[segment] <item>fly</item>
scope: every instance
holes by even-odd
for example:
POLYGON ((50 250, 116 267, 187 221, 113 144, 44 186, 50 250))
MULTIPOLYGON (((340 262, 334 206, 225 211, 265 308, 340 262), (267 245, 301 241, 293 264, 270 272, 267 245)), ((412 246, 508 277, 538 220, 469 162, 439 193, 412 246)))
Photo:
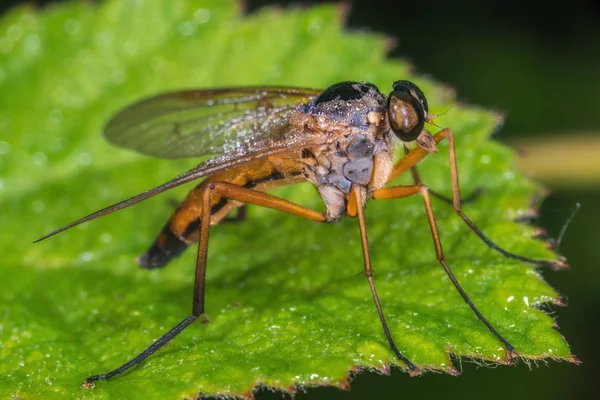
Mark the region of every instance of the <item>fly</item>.
POLYGON ((446 128, 431 136, 424 126, 432 121, 425 95, 413 82, 396 80, 387 99, 374 84, 358 82, 342 82, 321 90, 287 87, 256 87, 182 91, 159 95, 139 102, 121 111, 108 122, 104 134, 113 143, 149 155, 166 158, 213 156, 192 169, 162 185, 91 214, 42 237, 39 241, 82 223, 127 207, 182 184, 205 177, 188 195, 171 217, 148 250, 135 260, 143 269, 161 268, 178 256, 191 244, 199 242, 191 314, 136 356, 115 370, 87 378, 82 385, 92 387, 95 381, 112 378, 142 362, 170 341, 205 312, 205 275, 210 227, 225 219, 235 209, 251 203, 321 223, 335 222, 346 216, 357 217, 362 245, 364 269, 384 334, 392 351, 412 375, 419 375, 422 371, 399 351, 389 330, 373 278, 363 206, 368 199, 394 199, 419 195, 423 200, 437 259, 459 293, 478 318, 505 348, 507 360, 517 357, 516 350, 481 313, 462 288, 445 260, 430 197, 437 197, 449 203, 466 224, 489 246, 505 256, 538 265, 553 265, 553 262, 531 259, 504 250, 488 239, 462 211, 455 148, 452 130, 446 128), (452 199, 437 194, 421 183, 416 165, 429 154, 437 152, 437 143, 448 140, 452 199), (266 193, 270 188, 298 183, 308 180, 315 186, 325 205, 325 212, 316 211, 266 193), (414 185, 389 185, 395 178, 408 171, 412 173, 414 185), (397 161, 393 160, 395 146, 403 146, 406 154, 397 161), (416 144, 412 149, 407 146, 412 142, 416 144))

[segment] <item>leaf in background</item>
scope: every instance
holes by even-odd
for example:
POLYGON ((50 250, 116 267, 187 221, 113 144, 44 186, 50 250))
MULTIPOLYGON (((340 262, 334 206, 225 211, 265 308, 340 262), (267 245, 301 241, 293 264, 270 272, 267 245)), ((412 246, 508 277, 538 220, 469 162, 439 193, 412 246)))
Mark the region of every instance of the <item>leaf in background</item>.
MULTIPOLYGON (((102 125, 120 108, 145 96, 173 89, 265 84, 323 87, 347 79, 372 81, 386 93, 395 79, 413 79, 426 91, 433 113, 445 110, 454 102, 451 91, 411 74, 405 62, 385 59, 386 40, 378 35, 344 31, 341 11, 333 6, 285 10, 267 9, 243 18, 235 1, 109 1, 99 3, 75 2, 40 10, 25 7, 14 9, 0 20, 0 244, 1 255, 0 396, 26 398, 175 398, 203 393, 250 397, 257 384, 290 391, 297 386, 328 385, 347 388, 349 371, 365 368, 389 371, 389 364, 402 366, 388 348, 364 276, 356 220, 321 225, 253 206, 244 224, 216 226, 211 234, 207 283, 207 313, 213 322, 192 325, 165 348, 123 376, 85 391, 78 384, 88 376, 113 369, 147 346, 190 312, 195 253, 190 251, 162 271, 139 270, 132 259, 147 248, 172 211, 169 199, 183 197, 189 185, 34 245, 30 240, 92 211, 155 186, 193 166, 195 160, 161 161, 109 146, 102 137, 102 125)), ((455 373, 450 355, 503 363, 504 350, 461 299, 436 261, 421 199, 411 199, 369 203, 367 217, 376 283, 393 336, 404 355, 421 367, 455 373)), ((574 360, 564 339, 553 329, 553 319, 538 308, 544 303, 557 301, 558 296, 531 266, 505 258, 487 248, 444 203, 433 200, 447 259, 466 291, 498 330, 528 359, 574 360)), ((512 170, 513 153, 488 139, 499 118, 483 109, 455 106, 436 122, 452 128, 456 134, 463 194, 484 186, 486 194, 464 209, 483 231, 504 247, 527 256, 550 259, 555 256, 543 242, 531 239, 536 229, 512 222, 526 211, 537 188, 512 170)), ((446 144, 438 154, 422 162, 421 173, 426 183, 438 191, 450 194, 446 144)), ((278 189, 277 194, 296 202, 318 208, 323 206, 310 185, 278 189)))

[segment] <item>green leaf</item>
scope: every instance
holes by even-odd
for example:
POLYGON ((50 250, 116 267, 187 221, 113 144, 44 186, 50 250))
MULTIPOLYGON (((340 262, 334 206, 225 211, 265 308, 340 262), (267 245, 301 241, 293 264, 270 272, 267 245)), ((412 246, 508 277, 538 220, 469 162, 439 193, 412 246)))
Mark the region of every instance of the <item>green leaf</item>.
MULTIPOLYGON (((191 250, 163 270, 149 272, 138 268, 132 258, 146 249, 173 210, 169 200, 184 196, 190 185, 87 224, 35 245, 30 241, 85 214, 164 182, 194 165, 195 160, 157 160, 112 147, 102 138, 102 126, 114 112, 141 97, 172 89, 264 84, 322 87, 348 79, 372 81, 386 93, 395 79, 412 79, 424 89, 434 113, 451 109, 435 122, 455 130, 463 195, 483 186, 485 194, 464 210, 483 231, 506 249, 531 257, 555 259, 545 243, 531 238, 537 231, 514 220, 526 213, 537 188, 512 169, 514 153, 488 139, 500 117, 482 109, 455 105, 452 91, 410 73, 406 62, 386 59, 387 40, 374 34, 344 31, 341 9, 331 6, 287 10, 267 9, 243 18, 235 1, 122 1, 112 0, 101 3, 75 2, 40 10, 25 7, 14 9, 0 21, 0 272, 0 398, 179 398, 200 393, 250 397, 257 384, 292 392, 297 386, 329 385, 347 389, 350 373, 364 368, 388 372, 391 365, 404 368, 388 347, 364 276, 357 221, 349 218, 335 224, 316 224, 270 210, 252 207, 245 223, 219 225, 211 232, 206 301, 211 323, 192 325, 162 350, 126 374, 86 391, 78 386, 88 376, 113 369, 140 351, 190 313, 195 255, 191 250)), ((464 303, 437 262, 421 198, 414 198, 369 203, 366 213, 377 289, 392 333, 402 353, 422 368, 457 373, 455 358, 505 364, 505 350, 464 303)), ((505 258, 484 245, 444 202, 432 200, 447 260, 465 289, 484 314, 526 359, 575 360, 549 315, 539 308, 545 303, 558 303, 558 295, 531 265, 505 258)), ((439 152, 420 163, 422 179, 438 192, 451 194, 446 143, 439 152)), ((314 189, 305 184, 276 190, 278 196, 319 209, 323 206, 314 189)))

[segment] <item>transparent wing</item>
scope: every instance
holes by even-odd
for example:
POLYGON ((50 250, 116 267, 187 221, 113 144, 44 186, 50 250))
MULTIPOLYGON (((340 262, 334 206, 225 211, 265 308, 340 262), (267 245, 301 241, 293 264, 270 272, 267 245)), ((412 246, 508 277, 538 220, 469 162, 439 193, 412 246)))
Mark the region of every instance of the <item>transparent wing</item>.
POLYGON ((105 128, 105 136, 114 144, 139 151, 144 154, 166 158, 176 158, 195 157, 206 155, 221 155, 229 153, 241 154, 282 144, 288 140, 298 140, 297 137, 286 137, 295 133, 288 125, 288 120, 298 104, 306 102, 318 94, 320 90, 288 87, 248 87, 239 88, 182 91, 163 94, 140 101, 121 111, 111 119, 105 128))
POLYGON ((39 242, 66 230, 83 223, 103 216, 110 213, 123 209, 178 186, 227 169, 239 166, 254 160, 259 157, 266 157, 270 155, 284 153, 294 148, 293 142, 291 146, 272 147, 266 150, 241 152, 230 152, 221 156, 213 158, 201 163, 192 169, 159 186, 107 207, 88 215, 45 235, 33 242, 39 242))

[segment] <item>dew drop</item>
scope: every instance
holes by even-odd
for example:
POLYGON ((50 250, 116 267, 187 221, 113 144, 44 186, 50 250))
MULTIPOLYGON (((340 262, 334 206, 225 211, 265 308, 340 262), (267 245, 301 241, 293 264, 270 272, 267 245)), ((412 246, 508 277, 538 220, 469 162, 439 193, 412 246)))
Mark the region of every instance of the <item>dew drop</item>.
POLYGON ((209 21, 211 16, 211 13, 209 9, 202 8, 195 11, 194 16, 194 21, 198 24, 203 24, 209 21))
POLYGON ((194 25, 190 22, 189 21, 185 21, 185 22, 180 23, 178 28, 179 32, 182 36, 189 36, 195 33, 195 29, 194 25))
POLYGON ((16 24, 14 24, 7 29, 7 39, 12 42, 14 42, 20 40, 23 36, 23 30, 21 26, 16 24))
POLYGON ((78 159, 78 164, 82 166, 86 166, 90 165, 92 161, 92 156, 89 154, 91 153, 83 152, 79 154, 80 155, 76 158, 78 159))
POLYGON ((36 53, 39 51, 40 47, 41 41, 38 35, 30 34, 25 38, 24 44, 26 50, 31 53, 36 53))
POLYGON ((322 26, 321 21, 317 20, 312 20, 314 21, 311 21, 308 27, 308 30, 311 35, 315 36, 319 34, 322 30, 322 26))
POLYGON ((515 172, 511 170, 507 171, 503 174, 503 175, 505 179, 510 180, 514 179, 515 175, 515 172))
POLYGON ((67 34, 74 35, 78 33, 80 26, 79 22, 78 21, 73 19, 70 19, 64 22, 64 30, 67 34))
POLYGON ((9 143, 5 141, 0 141, 0 155, 8 154, 11 150, 11 147, 9 143))
POLYGON ((94 257, 94 253, 92 252, 84 252, 80 254, 78 258, 80 261, 85 262, 92 260, 94 257))
POLYGON ((44 152, 37 152, 33 154, 32 160, 35 165, 42 166, 46 164, 47 158, 44 152))
POLYGON ((50 112, 48 116, 48 121, 53 124, 58 124, 62 122, 63 118, 63 114, 61 110, 56 108, 55 108, 50 111, 50 112))

